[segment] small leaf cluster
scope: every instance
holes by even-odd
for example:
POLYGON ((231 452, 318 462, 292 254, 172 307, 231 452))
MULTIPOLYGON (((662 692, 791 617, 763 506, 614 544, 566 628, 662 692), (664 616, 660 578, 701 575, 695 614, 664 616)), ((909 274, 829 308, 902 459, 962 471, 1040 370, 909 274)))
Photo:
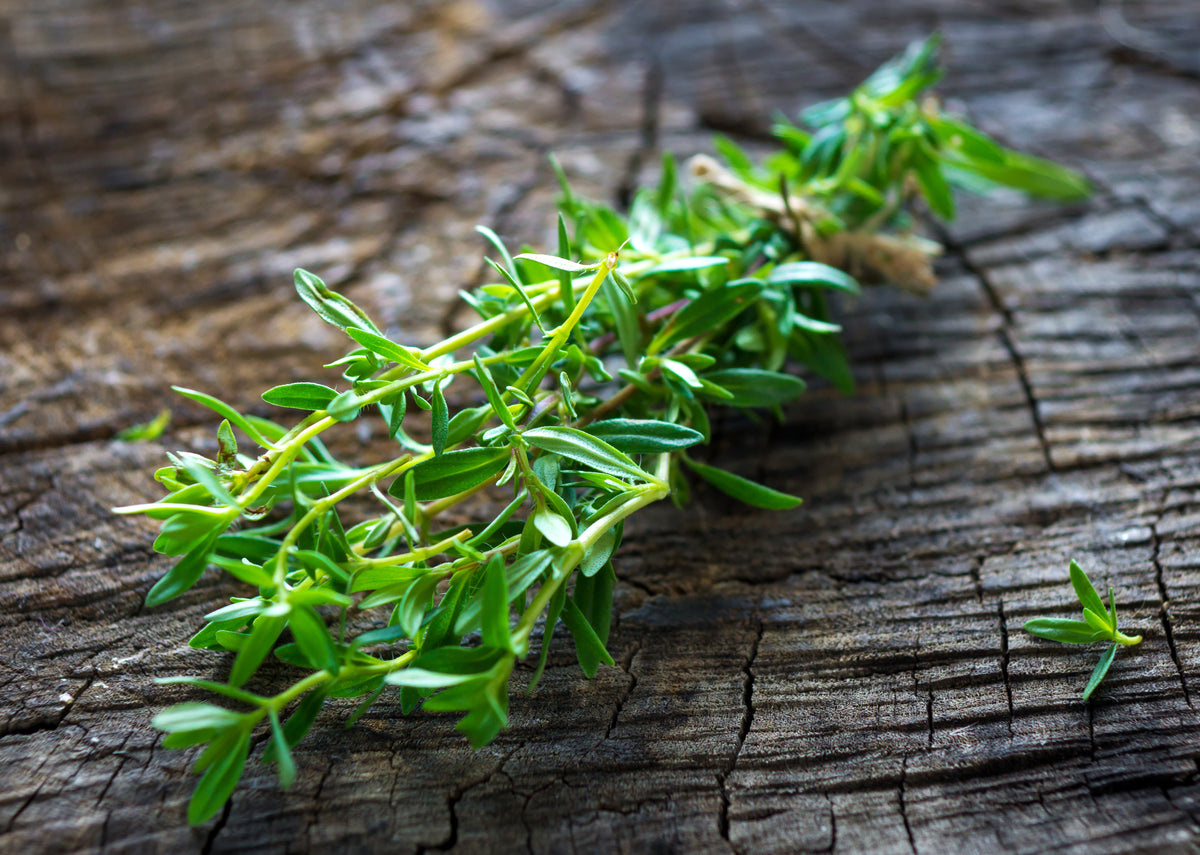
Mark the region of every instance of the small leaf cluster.
MULTIPOLYGON (((478 315, 476 323, 428 347, 397 343, 361 308, 304 269, 295 271, 295 290, 319 317, 346 335, 347 351, 326 366, 342 374, 335 387, 305 379, 264 391, 263 402, 300 415, 290 428, 190 388, 177 391, 221 416, 215 458, 177 451, 155 475, 167 493, 160 501, 118 509, 160 521, 155 549, 175 562, 146 595, 150 608, 179 597, 215 566, 247 586, 246 594, 209 613, 189 645, 232 658, 227 680, 175 679, 225 698, 233 708, 192 702, 169 708, 154 719, 169 747, 205 746, 195 762, 200 776, 188 820, 201 823, 218 811, 238 783, 256 730, 270 733, 263 761, 275 763, 284 788, 297 774, 292 752, 329 698, 359 698, 351 725, 391 688, 401 709, 460 712, 459 728, 475 746, 490 742, 508 722, 508 684, 517 660, 531 656, 535 626, 543 627, 530 690, 540 680, 552 638, 561 626, 571 637, 584 675, 613 660, 606 650, 616 574, 612 563, 628 517, 661 498, 686 499, 689 473, 743 503, 770 510, 794 507, 801 499, 688 456, 710 438, 712 408, 781 414, 806 383, 785 369, 790 361, 848 391, 854 386, 830 298, 859 292, 853 275, 814 256, 813 243, 798 219, 778 216, 779 200, 841 213, 816 225, 836 233, 863 195, 907 201, 908 171, 862 169, 834 187, 831 175, 850 175, 834 157, 829 168, 810 169, 831 128, 841 128, 840 157, 859 158, 866 102, 856 93, 853 110, 829 112, 806 142, 789 130, 786 149, 759 168, 731 143, 720 143, 732 169, 759 181, 765 169, 780 192, 746 199, 753 186, 684 188, 672 157, 664 157, 660 183, 637 194, 627 215, 575 194, 559 169, 562 192, 554 252, 512 251, 488 228, 478 230, 493 249, 496 280, 462 296, 478 315), (320 438, 327 431, 360 419, 378 420, 395 453, 381 462, 357 466, 336 458, 320 438), (295 678, 276 693, 281 668, 295 678)), ((905 61, 890 95, 878 81, 861 90, 888 110, 916 111, 911 101, 931 73, 923 62, 905 61)))
POLYGON ((1075 201, 1090 195, 1090 184, 1079 174, 1054 163, 1009 149, 964 121, 944 111, 934 97, 921 98, 944 74, 939 59, 941 40, 937 35, 909 47, 903 54, 883 65, 848 96, 812 106, 801 114, 801 122, 814 130, 806 131, 781 118, 773 131, 786 145, 786 154, 767 164, 804 183, 809 195, 821 201, 828 220, 821 228, 856 229, 868 223, 905 227, 909 216, 907 200, 919 194, 934 214, 948 220, 955 217, 954 186, 978 192, 1000 185, 1057 201, 1075 201))
POLYGON ((1141 635, 1129 636, 1119 631, 1116 602, 1111 586, 1108 591, 1109 607, 1105 608, 1102 600, 1087 575, 1075 561, 1070 561, 1069 572, 1071 582, 1082 608, 1084 621, 1050 618, 1037 618, 1025 622, 1024 629, 1034 635, 1054 641, 1071 644, 1085 644, 1110 641, 1110 645, 1095 667, 1084 689, 1082 700, 1087 701, 1107 673, 1120 646, 1132 646, 1141 642, 1141 635))

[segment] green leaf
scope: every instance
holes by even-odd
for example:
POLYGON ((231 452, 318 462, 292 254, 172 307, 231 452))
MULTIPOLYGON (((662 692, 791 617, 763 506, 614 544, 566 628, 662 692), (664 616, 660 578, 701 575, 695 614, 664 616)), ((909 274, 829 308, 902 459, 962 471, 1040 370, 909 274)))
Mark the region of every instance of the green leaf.
POLYGON ((664 374, 692 388, 701 388, 702 384, 699 378, 691 368, 681 362, 664 357, 659 364, 664 374))
POLYGON ((666 452, 687 448, 703 440, 702 434, 689 427, 664 421, 647 419, 630 419, 620 418, 595 422, 585 427, 586 433, 603 440, 614 448, 627 454, 666 452))
POLYGON ((666 215, 674 198, 677 185, 677 170, 675 158, 669 151, 663 153, 662 160, 661 178, 655 194, 655 204, 660 213, 666 215))
POLYGON ((1109 625, 1107 611, 1100 616, 1090 609, 1085 607, 1083 610, 1083 615, 1086 623, 1094 629, 1104 632, 1111 636, 1115 628, 1109 625))
POLYGON ((838 290, 857 295, 861 290, 857 281, 842 270, 817 262, 805 261, 788 263, 776 267, 767 277, 767 282, 771 284, 785 284, 793 287, 820 288, 838 290))
POLYGON ((577 429, 563 426, 552 426, 524 431, 522 435, 527 442, 536 447, 582 463, 598 471, 622 477, 632 476, 646 481, 653 480, 633 460, 604 441, 577 429))
MULTIPOLYGON (((217 432, 218 451, 215 459, 218 466, 236 467, 238 463, 238 444, 230 423, 228 419, 224 419, 219 425, 217 432)), ((261 422, 255 421, 255 426, 263 429, 261 422)), ((269 436, 274 441, 277 437, 269 436)))
MULTIPOLYGON (((416 500, 423 502, 448 497, 477 487, 502 471, 508 463, 510 452, 508 448, 485 448, 481 447, 450 451, 416 466, 412 471, 416 500)), ((393 495, 403 495, 395 491, 402 488, 401 480, 397 480, 388 491, 393 495)))
POLYGON ((743 148, 724 135, 715 135, 713 139, 713 145, 719 154, 733 171, 744 177, 752 176, 754 169, 754 164, 743 148))
POLYGON ((276 406, 315 411, 324 410, 339 393, 335 390, 322 384, 309 382, 298 382, 274 387, 261 394, 265 402, 276 406))
POLYGON ((341 422, 352 421, 357 417, 362 406, 362 398, 356 390, 350 389, 337 395, 327 406, 327 412, 329 416, 341 422))
POLYGON ((494 412, 489 404, 483 406, 459 410, 449 421, 447 431, 446 446, 454 446, 472 436, 494 412))
POLYGON ((1083 701, 1088 701, 1095 690, 1106 675, 1115 657, 1119 645, 1113 643, 1101 657, 1091 674, 1082 696, 1083 701))
POLYGON ((436 664, 447 667, 436 669, 426 667, 412 666, 392 672, 386 678, 387 682, 396 685, 418 688, 445 688, 476 680, 482 673, 486 673, 503 651, 492 648, 480 648, 470 649, 441 647, 433 652, 438 653, 479 653, 479 656, 469 657, 463 656, 452 659, 440 656, 436 664))
POLYGON ((945 221, 953 220, 955 216, 955 203, 952 191, 938 164, 927 156, 914 159, 913 169, 923 195, 933 213, 945 221))
MULTIPOLYGON (((576 303, 570 271, 559 270, 557 277, 560 285, 560 299, 563 305, 564 315, 568 317, 573 313, 576 303)), ((571 243, 563 215, 559 213, 557 220, 558 230, 558 252, 559 260, 565 260, 572 254, 571 243)))
POLYGON ((995 163, 1004 163, 1004 151, 996 142, 986 135, 964 122, 944 114, 926 114, 925 120, 944 147, 949 149, 956 154, 970 159, 995 163))
POLYGON ((401 392, 392 402, 390 411, 386 413, 388 424, 388 433, 389 437, 395 439, 401 434, 403 420, 405 416, 407 407, 407 395, 401 392))
POLYGON ((442 384, 439 382, 434 384, 434 389, 432 395, 432 435, 431 444, 436 456, 440 456, 446 447, 449 430, 449 418, 447 405, 442 388, 442 384))
MULTIPOLYGON (((732 397, 718 399, 721 404, 746 408, 779 406, 792 400, 805 391, 806 385, 802 379, 789 374, 754 368, 734 368, 705 373, 701 378, 731 393, 732 397)), ((715 397, 706 391, 700 391, 700 395, 715 397)))
MULTIPOLYGON (((305 695, 283 726, 282 731, 288 746, 295 746, 309 730, 321 710, 327 695, 323 689, 317 689, 305 695)), ((277 751, 272 743, 268 743, 263 756, 263 762, 271 762, 275 760, 277 751)))
POLYGON ((1083 608, 1089 609, 1098 616, 1107 614, 1107 610, 1090 580, 1078 563, 1072 560, 1069 566, 1070 581, 1083 608))
POLYGON ((579 273, 596 270, 600 267, 603 261, 586 264, 575 262, 568 259, 550 255, 531 253, 522 253, 515 256, 516 259, 532 261, 544 265, 553 269, 570 273, 579 273))
POLYGON ((1022 154, 1005 149, 1003 164, 980 160, 954 160, 950 162, 954 167, 980 176, 998 184, 1014 188, 1033 196, 1042 197, 1062 202, 1079 201, 1091 195, 1092 187, 1089 181, 1081 174, 1047 160, 1022 154))
POLYGON ((600 663, 614 665, 613 660, 593 628, 574 601, 569 597, 564 604, 562 619, 573 636, 581 669, 588 679, 593 678, 600 663))
POLYGON ((636 366, 641 353, 642 335, 637 313, 610 276, 605 278, 599 292, 601 300, 607 307, 613 319, 619 343, 628 366, 632 368, 636 366))
POLYGON ((378 329, 365 312, 346 297, 328 288, 322 280, 313 274, 302 269, 296 269, 294 273, 294 283, 299 296, 327 323, 347 331, 351 328, 365 329, 378 333, 378 329))
POLYGON ((169 733, 229 728, 241 721, 242 715, 222 707, 203 702, 188 702, 171 706, 156 715, 151 723, 154 728, 169 733))
POLYGON ((528 309, 531 317, 538 329, 545 333, 545 329, 535 306, 518 277, 512 272, 498 264, 488 257, 484 261, 506 279, 517 292, 528 309))
POLYGON ((281 789, 287 791, 294 782, 296 773, 296 766, 277 714, 274 708, 268 706, 268 714, 271 727, 271 743, 274 750, 274 755, 278 768, 278 777, 281 789))
POLYGON ((709 269, 714 267, 727 265, 730 260, 725 256, 691 256, 674 259, 665 260, 638 274, 639 278, 664 274, 709 269))
POLYGON ((276 450, 276 446, 267 439, 249 420, 226 403, 204 393, 178 386, 171 386, 174 391, 209 408, 238 427, 252 440, 264 448, 276 450))
POLYGON ((577 578, 572 598, 593 629, 602 644, 607 644, 613 611, 613 591, 616 581, 615 571, 609 561, 594 575, 577 578))
POLYGON ((190 551, 178 562, 151 588, 146 597, 145 604, 147 608, 154 608, 180 595, 194 586, 208 565, 208 559, 219 533, 213 533, 190 551))
MULTIPOLYGON (((507 580, 508 602, 512 603, 541 577, 552 562, 553 554, 551 550, 542 549, 518 557, 506 568, 505 575, 507 580)), ((466 634, 479 627, 481 616, 481 600, 476 598, 462 604, 453 626, 453 634, 459 636, 466 634)))
POLYGON ((512 651, 512 643, 509 625, 509 601, 505 571, 505 563, 502 555, 497 554, 492 557, 485 566, 481 606, 481 624, 482 644, 486 647, 491 647, 512 651))
POLYGON ((675 343, 718 330, 738 315, 752 306, 762 292, 763 283, 758 279, 736 281, 704 293, 679 310, 654 338, 647 349, 652 355, 675 343))
POLYGON ((287 615, 260 615, 255 620, 248 638, 239 651, 229 677, 229 684, 235 687, 243 685, 257 670, 272 648, 288 622, 287 615))
POLYGON ((344 330, 352 339, 372 352, 386 359, 421 373, 431 371, 431 367, 420 359, 416 351, 400 345, 374 331, 353 327, 349 327, 344 330))
POLYGON ((1084 621, 1050 618, 1037 618, 1025 622, 1024 629, 1036 636, 1059 642, 1073 644, 1084 644, 1107 639, 1111 634, 1096 629, 1084 621))
POLYGON ((493 376, 477 353, 472 356, 475 364, 475 374, 493 411, 510 430, 516 432, 517 428, 511 412, 505 404, 493 376))
POLYGON ((583 577, 595 576, 608 562, 619 545, 622 533, 623 525, 619 524, 604 531, 594 544, 586 551, 579 564, 579 570, 583 577))
POLYGON ((503 242, 495 232, 486 226, 480 225, 475 225, 475 231, 481 235, 498 250, 501 256, 507 269, 512 273, 513 277, 519 279, 519 275, 513 258, 503 242))
POLYGON ((422 650, 433 649, 448 644, 457 644, 459 636, 454 633, 455 625, 462 608, 471 574, 463 572, 454 577, 437 608, 433 610, 432 617, 425 626, 420 645, 422 650))
POLYGON ((845 349, 837 337, 812 333, 801 329, 795 329, 788 341, 788 351, 795 358, 832 383, 846 395, 854 391, 855 383, 849 366, 845 349))
POLYGON ((228 519, 211 514, 192 511, 183 511, 172 515, 162 524, 158 535, 153 544, 155 551, 169 555, 182 555, 190 551, 201 542, 215 532, 224 528, 228 519))
POLYGON ((573 538, 573 533, 570 524, 562 516, 547 508, 543 508, 535 513, 533 517, 533 522, 538 531, 549 541, 557 546, 566 546, 573 538))
POLYGON ((194 458, 182 458, 183 469, 199 484, 219 503, 231 508, 239 508, 238 504, 218 477, 215 471, 194 458))
POLYGON ((532 694, 539 682, 546 666, 550 647, 554 632, 567 598, 567 589, 565 583, 557 589, 548 606, 545 619, 542 643, 537 665, 531 678, 528 691, 532 694))
POLYGON ((250 747, 250 735, 248 731, 232 727, 221 737, 219 746, 215 741, 210 748, 220 747, 214 754, 214 759, 207 767, 196 788, 188 806, 188 821, 190 825, 197 825, 208 820, 220 810, 232 794, 243 772, 250 747))
POLYGON ((684 461, 696 474, 715 487, 730 496, 746 504, 769 510, 779 510, 792 508, 802 503, 802 498, 769 488, 750 480, 718 468, 698 463, 685 457, 684 461))
POLYGON ((146 441, 156 439, 161 436, 171 419, 171 410, 163 407, 154 419, 147 422, 135 424, 116 433, 114 439, 125 442, 146 441))
POLYGON ((790 316, 793 327, 803 329, 818 335, 827 335, 839 333, 842 329, 840 325, 820 320, 798 312, 793 312, 790 316))
POLYGON ((422 621, 430 606, 438 584, 443 577, 439 574, 430 572, 416 579, 407 589, 397 610, 398 620, 408 637, 415 639, 420 629, 422 621))
POLYGON ((336 673, 338 669, 338 661, 332 638, 324 622, 314 609, 308 606, 301 606, 292 610, 290 626, 295 642, 305 656, 316 668, 336 673))

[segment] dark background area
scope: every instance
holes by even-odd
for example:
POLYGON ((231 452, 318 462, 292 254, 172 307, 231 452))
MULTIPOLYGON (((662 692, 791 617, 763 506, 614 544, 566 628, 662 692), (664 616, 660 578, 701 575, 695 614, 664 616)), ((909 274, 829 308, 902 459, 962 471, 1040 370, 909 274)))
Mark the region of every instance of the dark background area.
MULTIPOLYGON (((1199 735, 1193 695, 1200 684, 1200 580, 1194 524, 1200 512, 1200 25, 1195 2, 574 2, 96 2, 0 3, 0 851, 146 852, 1193 852, 1200 841, 1199 735), (1003 196, 964 202, 930 298, 873 288, 843 311, 860 391, 847 398, 817 385, 776 425, 723 421, 711 453, 723 465, 807 498, 793 513, 753 512, 700 489, 689 509, 653 508, 627 530, 611 648, 618 665, 584 681, 563 633, 555 639, 545 680, 531 698, 517 672, 509 728, 488 748, 473 752, 444 715, 404 716, 387 696, 350 732, 339 725, 351 706, 333 704, 298 751, 299 780, 281 794, 272 769, 253 762, 225 813, 198 829, 185 825, 192 753, 162 750, 148 722, 163 706, 196 696, 153 684, 154 676, 223 674, 228 658, 186 648, 203 614, 242 590, 211 571, 188 596, 150 612, 141 599, 170 561, 151 552, 152 528, 107 508, 158 497, 150 473, 169 448, 214 449, 216 417, 169 392, 171 383, 203 390, 267 416, 259 392, 279 383, 331 376, 320 367, 348 346, 294 297, 290 271, 303 265, 362 303, 401 341, 428 344, 458 320, 454 294, 481 279, 479 222, 518 242, 549 246, 555 189, 545 155, 554 151, 581 192, 617 201, 654 176, 660 152, 709 152, 714 131, 763 151, 772 116, 845 91, 883 60, 937 28, 947 37, 946 101, 1006 143, 1083 169, 1098 187, 1089 203, 1065 209, 1003 196), (1019 630, 1025 618, 1075 610, 1065 571, 1072 556, 1117 594, 1143 645, 1123 652, 1090 705, 1078 698, 1099 651, 1042 643, 1019 630), (112 436, 169 405, 175 417, 161 441, 126 445, 112 436)), ((355 425, 338 440, 338 451, 365 459, 384 450, 380 434, 355 425)))

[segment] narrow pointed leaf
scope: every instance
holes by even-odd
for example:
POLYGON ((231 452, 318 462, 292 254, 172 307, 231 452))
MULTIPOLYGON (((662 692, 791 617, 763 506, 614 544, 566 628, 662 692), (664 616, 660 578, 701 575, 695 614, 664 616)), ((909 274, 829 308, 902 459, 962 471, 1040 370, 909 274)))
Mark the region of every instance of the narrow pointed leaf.
POLYGON ((604 441, 575 428, 557 426, 527 430, 522 435, 525 440, 536 447, 585 464, 596 470, 622 477, 632 476, 644 480, 651 480, 650 476, 629 457, 604 441))
POLYGON ((271 442, 245 417, 223 401, 201 392, 177 386, 171 386, 174 391, 209 408, 238 427, 253 441, 265 448, 275 450, 276 446, 271 442))
POLYGON ((1087 575, 1073 559, 1070 563, 1070 577, 1072 585, 1081 604, 1085 609, 1089 609, 1097 615, 1105 615, 1108 611, 1104 606, 1100 597, 1087 575))
MULTIPOLYGON (((422 502, 448 497, 478 486, 501 472, 508 463, 510 452, 508 448, 472 448, 444 452, 444 453, 411 469, 416 500, 422 502)), ((398 479, 389 491, 395 496, 398 488, 402 489, 402 483, 398 479)))
POLYGON ((557 270, 572 273, 578 273, 597 270, 603 262, 599 261, 588 264, 584 264, 556 256, 533 253, 521 253, 514 257, 518 259, 536 262, 557 270))
POLYGON ((1076 644, 1085 644, 1106 639, 1111 634, 1096 629, 1086 622, 1073 620, 1048 618, 1037 618, 1025 622, 1024 629, 1036 636, 1063 643, 1076 644))
POLYGON ((1088 701, 1095 690, 1106 675, 1115 657, 1119 645, 1113 643, 1101 657, 1091 674, 1082 696, 1082 700, 1088 701))
POLYGON ((285 791, 289 789, 294 782, 296 774, 296 766, 289 746, 276 711, 272 708, 267 708, 271 727, 271 744, 274 750, 274 758, 278 768, 278 777, 281 788, 285 791))
POLYGON ((434 383, 434 389, 432 395, 432 433, 431 444, 436 456, 440 456, 446 447, 449 430, 449 419, 447 403, 442 390, 442 383, 434 383))
POLYGON ((673 451, 687 448, 703 440, 703 435, 690 427, 658 420, 644 419, 610 419, 589 424, 585 429, 587 433, 603 440, 618 450, 630 454, 637 454, 673 451))
POLYGON ((509 623, 509 600, 505 575, 505 563, 502 555, 494 555, 485 566, 482 599, 481 622, 481 639, 484 646, 498 648, 511 651, 512 645, 509 623))
POLYGON ((569 598, 565 602, 561 617, 574 638, 581 670, 589 678, 593 677, 600 663, 614 665, 613 660, 593 628, 574 601, 569 598))
POLYGON ((770 510, 778 510, 794 508, 803 502, 801 498, 770 488, 724 470, 703 464, 684 458, 685 463, 698 475, 713 486, 730 496, 752 506, 770 510))
POLYGON ((358 343, 372 352, 389 360, 418 372, 426 372, 432 370, 430 366, 421 360, 415 351, 398 344, 373 331, 351 327, 345 330, 348 335, 358 343))
POLYGON ((190 551, 167 572, 148 592, 145 602, 147 608, 153 608, 178 596, 194 586, 208 565, 208 559, 219 533, 214 533, 200 543, 190 551))
POLYGON ((363 328, 378 333, 378 329, 364 311, 347 298, 331 289, 318 277, 304 269, 296 269, 294 273, 294 285, 300 297, 327 323, 345 330, 349 328, 363 328))
POLYGON ((309 382, 299 382, 273 387, 260 395, 264 401, 276 406, 315 411, 325 409, 338 394, 336 390, 322 384, 309 382))

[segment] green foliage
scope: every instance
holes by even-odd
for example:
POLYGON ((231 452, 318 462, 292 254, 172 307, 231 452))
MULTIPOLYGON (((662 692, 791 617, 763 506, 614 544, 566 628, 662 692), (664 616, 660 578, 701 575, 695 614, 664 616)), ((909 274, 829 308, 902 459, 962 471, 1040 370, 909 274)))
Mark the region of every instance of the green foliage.
POLYGON ((352 723, 393 685, 405 713, 418 707, 463 713, 459 727, 476 746, 489 742, 507 722, 509 679, 517 659, 529 656, 536 626, 542 627, 535 686, 560 619, 574 641, 581 669, 589 676, 606 663, 617 552, 627 517, 672 493, 686 492, 686 471, 750 506, 792 508, 801 500, 684 455, 711 435, 706 405, 781 412, 806 386, 784 368, 788 360, 843 389, 854 385, 829 299, 860 290, 844 248, 886 239, 908 248, 909 207, 919 196, 944 217, 953 214, 952 186, 962 174, 1066 198, 1087 186, 1074 174, 1007 152, 973 129, 914 98, 939 76, 934 39, 884 67, 850 96, 806 113, 812 132, 781 124, 782 151, 758 166, 729 140, 717 141, 729 175, 688 192, 680 187, 673 158, 664 158, 661 184, 636 195, 628 216, 573 194, 563 174, 556 254, 510 253, 497 234, 479 227, 499 259, 491 265, 499 278, 464 296, 479 322, 424 350, 393 342, 359 306, 305 270, 294 274, 297 293, 322 319, 344 332, 355 346, 330 364, 343 372, 338 388, 303 380, 265 391, 265 403, 305 414, 290 430, 191 389, 178 391, 221 416, 216 459, 180 452, 156 476, 167 492, 160 501, 119 510, 146 515, 162 524, 154 548, 178 560, 146 596, 149 608, 186 593, 210 566, 227 572, 253 590, 207 616, 191 647, 235 654, 227 682, 185 681, 225 698, 240 711, 195 702, 166 709, 153 720, 170 747, 206 746, 195 765, 202 775, 188 814, 200 823, 218 811, 238 782, 256 731, 285 788, 296 778, 292 749, 313 724, 326 698, 361 698, 352 723), (337 461, 319 437, 342 422, 378 417, 395 446, 393 458, 361 468, 337 461), (295 683, 268 697, 249 691, 272 658, 297 672, 295 683), (503 499, 491 518, 470 522, 470 497, 485 490, 503 499), (255 458, 239 452, 235 430, 264 450, 255 458))
POLYGON ((170 422, 172 411, 168 408, 163 408, 153 419, 147 422, 135 424, 118 432, 115 436, 117 440, 126 442, 147 441, 159 438, 170 422))
POLYGON ((1113 591, 1109 588, 1109 607, 1105 608, 1102 599, 1085 573, 1075 561, 1071 561, 1069 569, 1070 578, 1083 612, 1084 621, 1050 618, 1037 618, 1025 622, 1024 629, 1034 635, 1054 641, 1071 644, 1084 644, 1096 642, 1106 642, 1110 645, 1095 667, 1083 692, 1082 699, 1087 701, 1107 673, 1119 646, 1132 646, 1141 642, 1141 635, 1131 637, 1121 632, 1118 627, 1117 609, 1113 591))

